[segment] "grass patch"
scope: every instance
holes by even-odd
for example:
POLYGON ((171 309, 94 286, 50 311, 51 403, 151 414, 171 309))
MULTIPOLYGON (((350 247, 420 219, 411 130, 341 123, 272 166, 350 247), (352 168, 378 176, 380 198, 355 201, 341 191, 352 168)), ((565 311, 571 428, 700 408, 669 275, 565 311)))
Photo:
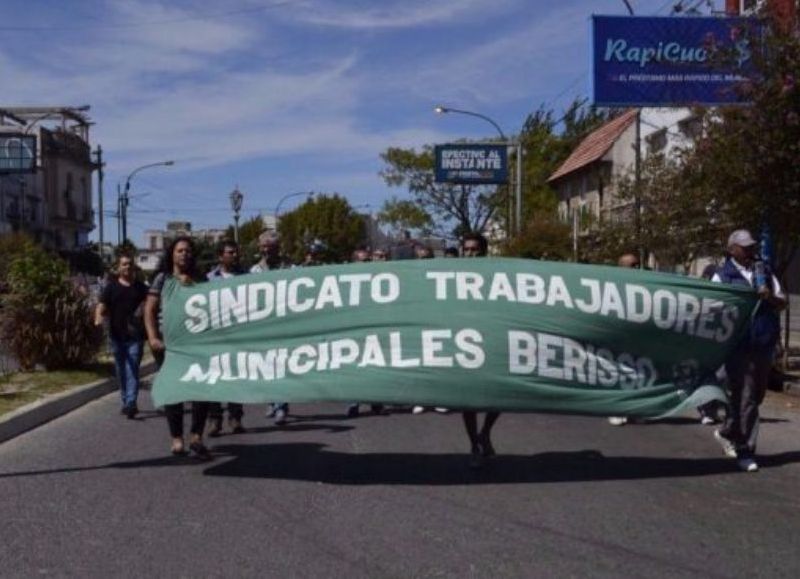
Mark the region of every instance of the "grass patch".
POLYGON ((0 378, 0 415, 1 415, 51 394, 63 392, 73 387, 93 382, 113 375, 113 364, 109 362, 99 362, 76 369, 52 371, 15 372, 0 378))

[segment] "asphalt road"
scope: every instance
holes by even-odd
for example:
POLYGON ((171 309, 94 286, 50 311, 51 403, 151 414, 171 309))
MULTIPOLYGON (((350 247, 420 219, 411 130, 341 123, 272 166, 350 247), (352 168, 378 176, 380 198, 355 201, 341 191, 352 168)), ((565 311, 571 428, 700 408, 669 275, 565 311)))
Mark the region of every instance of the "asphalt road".
POLYGON ((600 418, 503 414, 496 428, 495 445, 500 454, 484 472, 469 472, 460 416, 437 414, 343 417, 344 405, 294 405, 294 418, 285 428, 276 428, 262 416, 263 407, 247 407, 250 433, 211 440, 216 459, 211 464, 167 456, 169 441, 165 419, 149 411, 133 422, 118 415, 117 395, 110 395, 0 446, 0 575, 4 577, 64 576, 265 577, 797 577, 800 572, 800 419, 798 398, 772 397, 763 412, 761 472, 754 474, 739 473, 711 438, 712 429, 685 418, 658 424, 612 427, 600 418))

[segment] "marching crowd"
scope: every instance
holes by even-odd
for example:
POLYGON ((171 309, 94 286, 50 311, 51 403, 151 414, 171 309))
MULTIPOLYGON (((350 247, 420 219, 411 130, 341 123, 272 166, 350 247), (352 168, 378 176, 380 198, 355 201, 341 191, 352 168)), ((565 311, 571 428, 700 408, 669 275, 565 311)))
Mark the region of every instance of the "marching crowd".
MULTIPOLYGON (((780 333, 779 311, 786 305, 786 298, 779 282, 768 265, 758 258, 758 244, 747 230, 739 229, 729 236, 725 261, 721 267, 711 266, 703 274, 709 281, 753 288, 759 295, 759 305, 742 340, 719 373, 729 393, 729 404, 724 407, 724 422, 713 434, 727 456, 734 458, 738 467, 747 473, 759 470, 755 458, 759 419, 759 406, 764 398, 780 333)), ((131 254, 118 255, 115 271, 104 284, 95 314, 95 323, 100 326, 107 321, 122 403, 121 413, 133 420, 138 413, 139 369, 146 340, 159 367, 163 363, 165 351, 161 322, 162 292, 170 279, 187 286, 209 280, 229 278, 246 272, 239 267, 239 246, 231 240, 220 241, 217 250, 218 264, 205 274, 197 270, 193 242, 188 236, 174 238, 165 251, 159 270, 149 286, 138 278, 131 254)), ((176 455, 191 454, 201 459, 210 459, 211 455, 203 440, 204 433, 213 438, 223 432, 224 410, 228 416, 228 428, 233 435, 246 432, 243 425, 244 407, 236 402, 192 402, 188 450, 184 437, 184 404, 165 405, 164 410, 171 438, 171 452, 176 455)), ((491 431, 501 413, 488 410, 481 424, 476 411, 462 411, 463 421, 470 443, 470 467, 479 469, 495 452, 491 439, 491 431)), ((277 233, 267 232, 258 237, 260 260, 248 270, 257 273, 286 267, 277 233)), ((465 258, 484 257, 488 251, 487 239, 479 234, 468 234, 461 239, 460 256, 465 258)), ((351 257, 354 262, 386 261, 390 254, 383 249, 358 248, 351 257)), ((266 413, 278 425, 285 424, 289 410, 288 402, 274 401, 266 413)), ((320 246, 313 244, 308 247, 302 266, 321 265, 320 246)), ((716 423, 717 407, 705 406, 698 409, 704 424, 716 423)), ((618 266, 639 268, 639 257, 629 253, 620 257, 618 266)), ((419 260, 435 257, 430 247, 417 245, 415 255, 419 260)), ((353 402, 344 410, 347 417, 359 416, 359 402, 353 402)), ((371 404, 374 414, 386 414, 389 410, 381 404, 371 404)), ((621 425, 628 421, 628 417, 609 417, 610 424, 621 425)), ((447 248, 444 257, 459 257, 459 249, 447 248)), ((426 409, 415 405, 412 410, 415 415, 426 409)))

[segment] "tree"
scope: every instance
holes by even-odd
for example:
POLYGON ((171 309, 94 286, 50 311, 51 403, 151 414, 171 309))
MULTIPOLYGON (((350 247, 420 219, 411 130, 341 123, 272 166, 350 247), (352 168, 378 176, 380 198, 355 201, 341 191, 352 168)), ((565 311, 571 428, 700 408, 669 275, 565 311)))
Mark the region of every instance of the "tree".
POLYGON ((358 245, 364 242, 366 234, 366 227, 363 217, 354 211, 346 199, 336 194, 330 195, 318 194, 295 209, 281 216, 278 226, 283 251, 295 263, 302 262, 308 245, 316 241, 320 241, 323 247, 322 260, 326 262, 347 262, 358 245))
POLYGON ((428 234, 433 225, 433 221, 430 216, 418 203, 408 200, 402 200, 395 197, 385 201, 377 217, 378 222, 385 224, 390 226, 396 235, 400 235, 403 231, 412 230, 418 230, 423 234, 428 234))
POLYGON ((380 174, 388 186, 407 186, 416 205, 433 219, 436 232, 448 238, 472 231, 484 231, 489 221, 495 217, 498 210, 504 205, 505 195, 498 194, 498 188, 489 186, 469 186, 434 182, 434 156, 433 147, 427 145, 419 152, 414 149, 390 148, 380 155, 386 166, 380 174))
POLYGON ((519 234, 507 240, 501 251, 503 255, 553 261, 562 261, 567 260, 571 257, 572 251, 570 240, 570 226, 560 221, 552 214, 542 214, 534 216, 526 222, 523 231, 519 234))
POLYGON ((660 154, 651 154, 642 161, 638 189, 632 170, 617 182, 616 200, 625 206, 592 226, 590 234, 582 237, 579 249, 581 261, 614 263, 621 253, 635 251, 640 246, 655 256, 660 268, 687 271, 694 260, 703 255, 721 255, 725 221, 706 183, 696 174, 693 148, 675 152, 673 157, 668 158, 660 154), (635 214, 637 203, 640 208, 640 219, 638 228, 635 214))
POLYGON ((753 105, 745 107, 727 107, 705 111, 706 134, 698 141, 694 170, 713 192, 714 201, 723 209, 731 228, 746 227, 757 233, 765 224, 769 227, 775 246, 774 265, 779 276, 783 275, 800 245, 800 105, 800 39, 777 28, 768 35, 750 37, 756 78, 740 86, 740 91, 753 105))

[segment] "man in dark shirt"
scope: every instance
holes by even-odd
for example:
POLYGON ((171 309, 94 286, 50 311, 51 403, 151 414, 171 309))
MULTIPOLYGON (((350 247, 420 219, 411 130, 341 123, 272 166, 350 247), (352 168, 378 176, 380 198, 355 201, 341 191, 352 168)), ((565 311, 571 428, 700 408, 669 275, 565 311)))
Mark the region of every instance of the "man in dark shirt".
POLYGON ((142 319, 143 303, 147 293, 147 287, 140 281, 136 279, 132 257, 126 254, 121 254, 118 259, 116 276, 111 278, 104 288, 95 312, 95 324, 99 326, 108 317, 110 339, 122 401, 122 411, 129 419, 133 419, 138 411, 137 402, 139 387, 139 368, 143 351, 144 331, 142 319))

